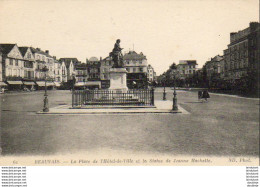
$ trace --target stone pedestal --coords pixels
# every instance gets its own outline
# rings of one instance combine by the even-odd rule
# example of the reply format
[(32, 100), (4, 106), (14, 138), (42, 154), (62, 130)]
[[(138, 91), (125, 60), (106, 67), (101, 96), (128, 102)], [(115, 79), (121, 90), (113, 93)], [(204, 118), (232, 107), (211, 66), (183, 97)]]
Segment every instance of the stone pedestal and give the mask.
[(123, 93), (127, 92), (128, 88), (127, 87), (127, 82), (126, 75), (127, 77), (127, 72), (125, 68), (111, 68), (109, 73), (110, 75), (110, 85), (109, 90), (111, 90), (115, 92), (116, 93)]

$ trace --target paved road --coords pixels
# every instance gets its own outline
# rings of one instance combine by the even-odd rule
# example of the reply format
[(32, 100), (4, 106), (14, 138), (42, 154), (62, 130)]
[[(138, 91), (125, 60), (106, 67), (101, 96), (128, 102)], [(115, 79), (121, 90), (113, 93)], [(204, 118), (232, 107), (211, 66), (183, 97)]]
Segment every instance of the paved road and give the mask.
[[(115, 151), (142, 152), (156, 154), (183, 155), (237, 156), (257, 156), (259, 153), (259, 101), (254, 99), (247, 99), (218, 95), (211, 95), (209, 103), (201, 103), (197, 101), (197, 92), (178, 91), (178, 101), (181, 106), (191, 114), (153, 114), (131, 115), (38, 115), (34, 113), (42, 109), (43, 92), (39, 92), (19, 94), (12, 94), (0, 95), (1, 103), (1, 133), (2, 155), (45, 155), (75, 153), (84, 151), (117, 150)], [(49, 91), (49, 97), (50, 107), (70, 103), (71, 96), (69, 91)], [(162, 89), (160, 88), (155, 91), (155, 99), (162, 99)], [(172, 100), (172, 91), (167, 87), (167, 99)]]

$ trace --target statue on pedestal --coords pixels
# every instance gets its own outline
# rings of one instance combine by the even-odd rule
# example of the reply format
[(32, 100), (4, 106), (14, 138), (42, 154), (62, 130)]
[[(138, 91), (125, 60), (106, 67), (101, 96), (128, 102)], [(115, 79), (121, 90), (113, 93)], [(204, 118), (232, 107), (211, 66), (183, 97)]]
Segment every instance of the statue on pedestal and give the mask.
[(113, 67), (111, 68), (123, 68), (124, 66), (123, 61), (123, 57), (122, 52), (121, 52), (123, 48), (120, 47), (120, 39), (117, 39), (113, 49), (112, 52), (110, 52), (109, 56), (111, 57), (114, 63)]

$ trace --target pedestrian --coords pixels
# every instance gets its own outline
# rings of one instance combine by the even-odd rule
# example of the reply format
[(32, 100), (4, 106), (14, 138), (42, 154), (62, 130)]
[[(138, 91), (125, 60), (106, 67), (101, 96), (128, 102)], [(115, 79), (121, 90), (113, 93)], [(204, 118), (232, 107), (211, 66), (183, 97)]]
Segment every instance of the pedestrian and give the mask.
[(210, 98), (209, 94), (207, 90), (204, 90), (202, 94), (202, 98), (206, 99), (205, 100), (206, 102), (208, 98)]
[(202, 91), (198, 91), (198, 100), (200, 101), (202, 97)]

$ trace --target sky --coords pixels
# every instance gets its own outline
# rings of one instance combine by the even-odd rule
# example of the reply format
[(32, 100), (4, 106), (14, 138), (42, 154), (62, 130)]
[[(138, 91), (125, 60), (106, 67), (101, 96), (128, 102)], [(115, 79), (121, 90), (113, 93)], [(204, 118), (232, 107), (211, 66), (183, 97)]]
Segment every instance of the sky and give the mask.
[(197, 60), (198, 67), (202, 67), (205, 62), (210, 58), (222, 53), (229, 43), (230, 37), (230, 32), (235, 32), (247, 28), (252, 21), (259, 21), (259, 0), (153, 0), (147, 1), (127, 0), (123, 1), (115, 0), (47, 0), (0, 0), (0, 43), (17, 43), (18, 46), (29, 46), (38, 47), (44, 50), (49, 50), (50, 54), (58, 58), (67, 57), (75, 57), (84, 62), (92, 56), (105, 58), (112, 50), (116, 39), (121, 39), (121, 47), (127, 52), (134, 49), (138, 53), (142, 52), (146, 55), (148, 63), (153, 66), (158, 75), (166, 71), (174, 61), (177, 65), (180, 60)]

